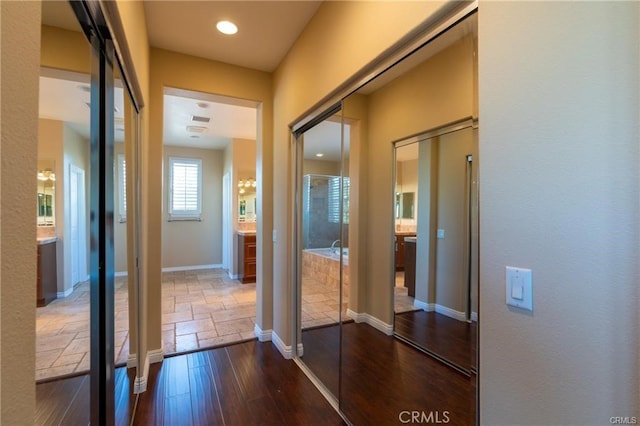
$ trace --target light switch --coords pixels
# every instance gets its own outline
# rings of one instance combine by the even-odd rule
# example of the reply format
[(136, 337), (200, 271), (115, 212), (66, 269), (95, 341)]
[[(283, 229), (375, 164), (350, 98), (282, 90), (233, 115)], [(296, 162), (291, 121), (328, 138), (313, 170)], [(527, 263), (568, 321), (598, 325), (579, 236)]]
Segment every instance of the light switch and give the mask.
[(437, 239), (444, 239), (445, 237), (445, 230), (443, 229), (437, 229)]
[(528, 269), (506, 266), (506, 304), (531, 311), (532, 311), (532, 271)]
[(272, 242), (275, 243), (277, 242), (277, 230), (273, 229), (275, 230), (272, 230)]

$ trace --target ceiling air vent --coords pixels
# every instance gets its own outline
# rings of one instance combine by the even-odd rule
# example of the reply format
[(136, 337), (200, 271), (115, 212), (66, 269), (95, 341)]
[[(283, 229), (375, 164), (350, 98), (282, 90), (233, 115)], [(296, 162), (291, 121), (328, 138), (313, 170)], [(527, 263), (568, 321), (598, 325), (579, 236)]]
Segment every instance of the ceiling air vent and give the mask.
[(201, 126), (186, 126), (186, 130), (189, 132), (198, 133), (203, 133), (207, 131), (208, 130), (207, 127)]
[(209, 117), (199, 116), (193, 115), (191, 119), (191, 120), (195, 122), (208, 123), (210, 122), (210, 118)]

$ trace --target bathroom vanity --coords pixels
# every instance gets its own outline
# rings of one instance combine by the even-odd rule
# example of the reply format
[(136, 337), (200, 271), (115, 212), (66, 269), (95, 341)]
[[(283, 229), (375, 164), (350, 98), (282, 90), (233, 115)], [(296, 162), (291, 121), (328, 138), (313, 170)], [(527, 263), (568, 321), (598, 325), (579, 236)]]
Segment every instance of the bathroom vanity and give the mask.
[(415, 297), (416, 266), (416, 246), (417, 242), (416, 237), (404, 237), (404, 284), (408, 291), (408, 296)]
[(409, 237), (415, 237), (417, 233), (413, 232), (397, 232), (395, 235), (395, 267), (396, 271), (400, 271), (404, 270), (405, 264), (404, 257), (405, 259), (405, 239)]
[(256, 283), (256, 235), (255, 231), (238, 231), (238, 278), (243, 283)]
[(57, 238), (38, 238), (37, 261), (37, 307), (45, 306), (57, 297), (57, 273), (56, 260)]

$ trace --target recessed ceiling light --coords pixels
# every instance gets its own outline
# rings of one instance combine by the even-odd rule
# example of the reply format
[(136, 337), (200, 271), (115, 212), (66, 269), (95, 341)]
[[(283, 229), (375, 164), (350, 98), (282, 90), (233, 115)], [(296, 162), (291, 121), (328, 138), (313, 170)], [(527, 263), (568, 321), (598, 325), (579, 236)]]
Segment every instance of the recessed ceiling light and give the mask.
[(196, 139), (201, 137), (198, 135), (190, 135), (190, 138), (193, 138)]
[(208, 108), (209, 106), (209, 104), (205, 102), (198, 102), (196, 105), (201, 108), (204, 109)]
[(317, 157), (322, 157), (325, 155), (322, 153), (318, 153), (314, 155)]
[(216, 27), (220, 32), (224, 34), (231, 35), (236, 34), (238, 31), (238, 27), (233, 23), (229, 21), (223, 20), (224, 21), (219, 21), (216, 25)]
[(79, 90), (90, 93), (91, 91), (90, 85), (82, 84), (77, 86)]

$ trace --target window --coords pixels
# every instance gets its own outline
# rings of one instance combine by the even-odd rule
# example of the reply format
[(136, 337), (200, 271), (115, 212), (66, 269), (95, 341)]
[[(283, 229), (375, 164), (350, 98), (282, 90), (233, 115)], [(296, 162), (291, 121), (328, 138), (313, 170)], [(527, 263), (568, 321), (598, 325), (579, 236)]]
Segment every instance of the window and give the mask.
[(187, 158), (169, 157), (169, 210), (170, 220), (200, 220), (201, 214), (202, 161), (199, 159)]
[(127, 207), (126, 202), (126, 162), (124, 154), (119, 154), (117, 158), (117, 171), (116, 175), (118, 180), (118, 208), (119, 220), (121, 223), (126, 221), (126, 211)]
[[(333, 177), (329, 179), (328, 188), (328, 221), (332, 223), (340, 223), (340, 177)], [(343, 195), (342, 199), (343, 217), (343, 223), (348, 224), (349, 222), (349, 207), (350, 185), (350, 179), (346, 176), (343, 180)]]

